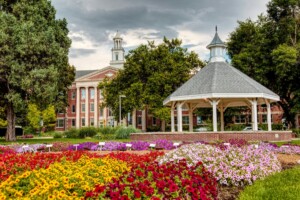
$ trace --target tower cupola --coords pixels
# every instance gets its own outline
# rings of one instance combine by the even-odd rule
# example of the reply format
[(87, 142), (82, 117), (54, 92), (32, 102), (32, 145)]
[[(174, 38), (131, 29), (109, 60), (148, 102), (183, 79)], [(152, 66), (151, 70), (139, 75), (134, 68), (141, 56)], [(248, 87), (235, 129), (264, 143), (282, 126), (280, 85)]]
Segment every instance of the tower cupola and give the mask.
[(214, 37), (210, 44), (206, 47), (210, 50), (210, 62), (225, 62), (225, 52), (226, 46), (224, 42), (219, 38), (217, 31), (217, 25), (216, 27), (216, 32)]
[(110, 61), (110, 65), (117, 68), (123, 68), (125, 60), (124, 59), (124, 51), (125, 53), (123, 46), (122, 41), (123, 43), (123, 41), (122, 37), (121, 37), (119, 32), (117, 30), (117, 32), (114, 38), (113, 37), (114, 45), (111, 51), (112, 51), (112, 60)]

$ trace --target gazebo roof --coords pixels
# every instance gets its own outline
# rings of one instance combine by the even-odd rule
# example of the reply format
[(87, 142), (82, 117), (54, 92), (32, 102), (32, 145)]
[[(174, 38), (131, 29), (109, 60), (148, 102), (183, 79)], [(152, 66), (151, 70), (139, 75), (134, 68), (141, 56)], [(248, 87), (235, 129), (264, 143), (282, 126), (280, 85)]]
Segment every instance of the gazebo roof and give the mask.
[(203, 99), (226, 99), (229, 101), (240, 101), (235, 105), (231, 103), (231, 106), (241, 106), (241, 99), (257, 98), (261, 104), (264, 102), (264, 98), (270, 100), (270, 102), (279, 101), (279, 96), (259, 83), (237, 69), (225, 62), (211, 62), (202, 69), (195, 75), (164, 100), (163, 105), (169, 105), (173, 101), (193, 101)]
[(213, 46), (224, 46), (225, 48), (225, 43), (220, 39), (217, 32), (216, 32), (214, 37), (210, 44), (206, 47), (209, 48)]

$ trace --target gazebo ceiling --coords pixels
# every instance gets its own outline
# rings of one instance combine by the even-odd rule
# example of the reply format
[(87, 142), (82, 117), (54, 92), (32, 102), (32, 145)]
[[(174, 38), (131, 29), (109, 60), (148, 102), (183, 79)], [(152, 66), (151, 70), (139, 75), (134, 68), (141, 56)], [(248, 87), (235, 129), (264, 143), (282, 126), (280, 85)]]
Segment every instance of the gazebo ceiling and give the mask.
[(226, 103), (229, 107), (242, 106), (248, 106), (249, 104), (248, 99), (257, 99), (258, 104), (264, 104), (266, 99), (270, 101), (270, 102), (279, 101), (279, 96), (256, 81), (246, 75), (237, 69), (231, 66), (225, 62), (211, 62), (202, 69), (195, 75), (164, 100), (164, 105), (170, 105), (174, 102), (178, 101), (190, 103), (196, 103), (199, 105), (196, 107), (211, 107), (211, 106), (208, 100), (213, 99), (219, 99), (221, 104), (221, 102), (226, 105)]

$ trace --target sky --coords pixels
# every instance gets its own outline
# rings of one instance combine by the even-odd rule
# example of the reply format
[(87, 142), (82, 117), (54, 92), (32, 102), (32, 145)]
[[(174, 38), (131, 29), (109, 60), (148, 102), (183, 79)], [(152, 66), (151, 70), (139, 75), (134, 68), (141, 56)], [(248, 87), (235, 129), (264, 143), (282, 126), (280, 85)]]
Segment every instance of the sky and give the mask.
[(182, 40), (182, 45), (190, 51), (196, 52), (202, 60), (208, 60), (209, 51), (205, 48), (211, 41), (215, 33), (215, 26), (218, 25), (218, 33), (221, 39), (226, 42), (231, 32), (233, 32), (238, 25), (237, 21), (243, 21), (249, 18), (256, 20), (258, 15), (262, 13), (266, 13), (266, 5), (269, 0), (52, 0), (52, 4), (57, 11), (56, 17), (60, 19), (64, 18), (68, 21), (69, 36), (73, 42), (69, 53), (69, 62), (76, 67), (77, 70), (87, 70), (100, 69), (108, 66), (111, 59), (111, 49), (113, 45), (113, 38), (118, 30), (124, 42), (123, 43), (125, 53), (141, 44), (146, 44), (148, 40), (153, 41), (157, 44), (161, 43), (164, 36), (168, 38), (178, 38)]

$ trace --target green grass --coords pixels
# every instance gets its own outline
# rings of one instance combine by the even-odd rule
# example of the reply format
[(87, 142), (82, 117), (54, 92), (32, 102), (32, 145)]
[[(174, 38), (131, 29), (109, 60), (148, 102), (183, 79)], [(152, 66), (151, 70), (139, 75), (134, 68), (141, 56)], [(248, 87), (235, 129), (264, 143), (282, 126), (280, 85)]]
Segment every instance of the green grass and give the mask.
[[(292, 144), (300, 145), (300, 140), (292, 140), (291, 143)], [(276, 144), (280, 146), (284, 144), (287, 144), (287, 142), (273, 142)]]
[[(15, 142), (6, 142), (2, 137), (0, 140), (0, 144), (4, 145), (8, 145), (12, 143), (22, 143), (35, 144), (40, 143), (38, 144), (45, 143), (62, 142), (69, 142), (75, 144), (77, 143), (90, 142), (109, 141), (107, 140), (91, 138), (92, 139), (82, 139), (64, 138), (54, 138), (48, 139), (36, 137), (35, 138), (29, 139), (17, 139), (17, 141)], [(115, 140), (113, 141), (126, 142), (131, 141), (128, 139), (120, 139), (119, 140)], [(112, 141), (112, 140), (108, 140), (110, 141)]]
[(299, 166), (292, 169), (287, 170), (268, 177), (266, 179), (257, 181), (251, 186), (247, 186), (244, 191), (242, 191), (239, 197), (239, 200), (300, 200), (300, 168)]

